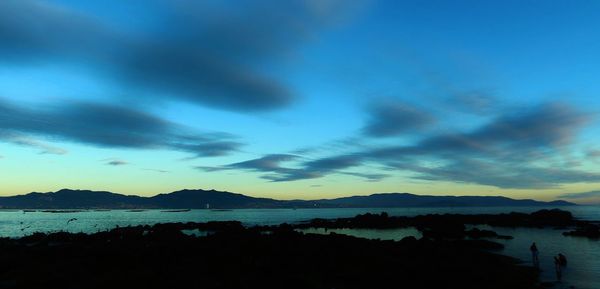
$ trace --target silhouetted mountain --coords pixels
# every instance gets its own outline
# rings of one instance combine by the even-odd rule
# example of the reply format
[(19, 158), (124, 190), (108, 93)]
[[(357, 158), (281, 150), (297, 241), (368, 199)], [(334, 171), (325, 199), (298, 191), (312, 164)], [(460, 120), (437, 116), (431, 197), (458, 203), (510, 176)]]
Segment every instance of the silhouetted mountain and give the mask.
[(153, 206), (164, 208), (206, 208), (208, 204), (212, 208), (225, 208), (229, 209), (240, 208), (270, 208), (287, 207), (287, 202), (264, 198), (255, 198), (240, 194), (210, 190), (182, 190), (167, 194), (161, 194), (148, 198), (150, 202)]
[(318, 200), (317, 203), (322, 204), (327, 204), (331, 206), (348, 207), (371, 207), (375, 208), (380, 207), (450, 207), (499, 206), (558, 206), (575, 205), (565, 201), (542, 202), (529, 199), (519, 200), (498, 196), (441, 196), (419, 195), (404, 193), (385, 193), (383, 194), (375, 194), (367, 196), (356, 196), (325, 200)]
[(426, 196), (400, 193), (375, 194), (368, 196), (358, 196), (330, 199), (305, 201), (301, 200), (284, 201), (267, 198), (256, 198), (240, 194), (210, 190), (184, 190), (148, 197), (117, 194), (103, 191), (73, 190), (64, 189), (56, 192), (42, 193), (36, 192), (24, 195), (0, 197), (0, 208), (13, 209), (94, 209), (98, 208), (111, 209), (130, 209), (137, 208), (148, 209), (153, 208), (176, 209), (190, 209), (211, 208), (226, 209), (249, 208), (298, 208), (373, 207), (377, 208), (390, 207), (444, 207), (455, 206), (459, 207), (478, 206), (562, 206), (575, 204), (563, 201), (543, 202), (532, 200), (516, 200), (504, 197), (472, 196)]
[(56, 192), (42, 193), (34, 192), (29, 194), (23, 195), (4, 197), (0, 197), (0, 207), (5, 208), (49, 209), (57, 209), (98, 208), (130, 208), (145, 207), (147, 204), (147, 198), (136, 196), (130, 196), (101, 191), (77, 190), (62, 189)]

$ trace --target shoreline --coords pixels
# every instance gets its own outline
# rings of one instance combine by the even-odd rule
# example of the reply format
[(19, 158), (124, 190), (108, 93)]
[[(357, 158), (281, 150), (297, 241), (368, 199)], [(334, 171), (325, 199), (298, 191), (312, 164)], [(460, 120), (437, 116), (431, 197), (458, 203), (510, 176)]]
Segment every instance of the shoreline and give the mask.
[[(537, 273), (532, 268), (520, 265), (516, 259), (487, 251), (496, 247), (493, 242), (480, 240), (439, 240), (407, 238), (397, 242), (364, 239), (334, 234), (328, 235), (304, 234), (294, 231), (292, 226), (284, 224), (266, 229), (257, 227), (247, 228), (236, 222), (179, 223), (119, 228), (94, 234), (40, 233), (18, 239), (1, 239), (0, 264), (6, 264), (0, 270), (0, 279), (7, 288), (49, 287), (66, 288), (103, 288), (120, 285), (134, 286), (182, 288), (387, 288), (393, 284), (423, 288), (538, 288)], [(196, 237), (183, 234), (182, 230), (192, 228), (213, 232), (206, 236)]]
[[(485, 224), (510, 220), (506, 225), (519, 227), (560, 226), (564, 228), (582, 223), (567, 212), (556, 210), (529, 214), (471, 215), (429, 215), (413, 217), (391, 217), (386, 214), (363, 214), (352, 218), (318, 219), (303, 223), (266, 226), (244, 226), (239, 221), (168, 223), (122, 227), (95, 233), (37, 233), (16, 239), (0, 238), (0, 273), (0, 285), (6, 288), (56, 287), (61, 288), (104, 288), (123, 284), (136, 287), (205, 288), (386, 288), (392, 286), (426, 288), (542, 288), (537, 270), (523, 264), (518, 259), (497, 253), (504, 247), (491, 239), (509, 239), (490, 230), (468, 229), (463, 225), (475, 223)], [(398, 241), (374, 240), (331, 233), (327, 235), (304, 233), (297, 230), (310, 227), (332, 228), (336, 227), (378, 229), (401, 228), (408, 225), (413, 226), (423, 233), (423, 238), (406, 237)], [(205, 234), (184, 234), (185, 230), (196, 230)]]
[[(0, 238), (0, 268), (0, 288), (104, 288), (125, 285), (135, 287), (208, 288), (387, 288), (401, 284), (410, 288), (546, 288), (555, 284), (541, 279), (539, 271), (516, 258), (505, 254), (503, 242), (513, 237), (495, 233), (498, 228), (537, 228), (560, 229), (557, 234), (573, 228), (588, 228), (593, 222), (578, 220), (571, 213), (560, 210), (542, 210), (531, 213), (487, 214), (433, 214), (405, 217), (366, 213), (347, 218), (317, 219), (291, 224), (245, 226), (240, 221), (225, 221), (173, 223), (120, 227), (94, 233), (35, 233), (19, 238)], [(421, 232), (421, 238), (407, 237), (395, 241), (363, 238), (331, 232), (340, 228), (376, 230), (402, 229), (410, 227)], [(307, 228), (323, 228), (327, 234), (303, 232)], [(492, 230), (476, 228), (472, 225), (489, 226)]]

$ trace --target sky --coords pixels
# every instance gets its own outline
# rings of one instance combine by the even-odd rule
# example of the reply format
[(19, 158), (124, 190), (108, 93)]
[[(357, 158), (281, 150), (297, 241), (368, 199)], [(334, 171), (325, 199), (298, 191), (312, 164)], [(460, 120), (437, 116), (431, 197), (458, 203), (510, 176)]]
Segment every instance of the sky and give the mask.
[(52, 191), (64, 188), (102, 190), (147, 196), (183, 189), (215, 189), (281, 199), (316, 199), (387, 192), (402, 192), (433, 195), (494, 195), (542, 200), (564, 199), (578, 203), (600, 203), (600, 53), (599, 1), (495, 1), (255, 0), (251, 1), (133, 0), (78, 1), (72, 0), (2, 0), (0, 4), (0, 196)]

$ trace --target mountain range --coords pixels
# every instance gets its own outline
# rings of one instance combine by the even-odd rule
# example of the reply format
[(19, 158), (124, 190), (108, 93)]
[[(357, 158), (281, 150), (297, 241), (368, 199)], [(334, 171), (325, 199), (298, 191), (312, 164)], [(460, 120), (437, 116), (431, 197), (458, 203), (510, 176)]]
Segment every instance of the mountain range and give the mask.
[(56, 192), (41, 193), (35, 192), (23, 195), (0, 197), (0, 208), (7, 209), (159, 209), (202, 209), (206, 208), (217, 209), (268, 208), (353, 208), (416, 207), (443, 207), (494, 206), (566, 206), (575, 204), (564, 201), (543, 202), (529, 199), (519, 200), (496, 196), (437, 196), (417, 195), (405, 193), (385, 193), (366, 196), (356, 196), (331, 199), (309, 200), (279, 200), (267, 198), (257, 198), (235, 193), (211, 190), (182, 190), (150, 197), (126, 195), (103, 191), (75, 190), (63, 189)]

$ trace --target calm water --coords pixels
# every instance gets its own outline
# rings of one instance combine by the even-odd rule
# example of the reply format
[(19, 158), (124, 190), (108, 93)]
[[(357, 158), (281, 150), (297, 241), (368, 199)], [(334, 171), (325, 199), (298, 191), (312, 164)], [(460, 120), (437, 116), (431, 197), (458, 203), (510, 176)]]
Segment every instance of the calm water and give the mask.
[[(543, 208), (537, 207), (497, 207), (449, 208), (388, 208), (332, 209), (246, 209), (227, 211), (195, 210), (187, 212), (162, 212), (158, 210), (150, 210), (139, 212), (131, 212), (123, 210), (103, 211), (86, 211), (74, 213), (57, 213), (31, 212), (0, 210), (0, 237), (17, 237), (30, 234), (34, 232), (54, 232), (58, 231), (79, 232), (95, 232), (110, 229), (119, 226), (150, 224), (170, 222), (198, 222), (236, 220), (248, 225), (273, 225), (286, 222), (291, 223), (299, 222), (315, 218), (329, 218), (352, 217), (356, 215), (369, 212), (374, 213), (385, 211), (391, 215), (404, 216), (413, 216), (434, 213), (455, 213), (474, 214), (485, 213), (532, 212)], [(600, 206), (576, 206), (561, 208), (570, 211), (578, 218), (589, 220), (600, 220)], [(77, 219), (69, 222), (73, 218)]]
[[(568, 266), (563, 272), (562, 282), (553, 288), (568, 288), (572, 287), (586, 289), (600, 289), (600, 241), (583, 238), (566, 237), (561, 235), (562, 230), (521, 228), (504, 228), (484, 226), (475, 226), (479, 228), (494, 230), (500, 234), (514, 236), (513, 240), (493, 240), (506, 245), (502, 253), (520, 259), (524, 264), (532, 265), (529, 247), (532, 241), (536, 241), (538, 246), (542, 281), (555, 281), (556, 277), (554, 269), (553, 257), (559, 253), (566, 255), (568, 260)], [(301, 232), (310, 233), (327, 234), (331, 233), (344, 234), (364, 238), (387, 240), (399, 240), (408, 236), (421, 237), (421, 233), (413, 228), (389, 229), (384, 230), (362, 229), (332, 229), (326, 230), (321, 228), (317, 229), (302, 229)]]
[[(384, 211), (391, 215), (411, 216), (434, 213), (455, 213), (474, 214), (483, 213), (532, 212), (541, 209), (541, 207), (475, 207), (471, 208), (413, 208), (339, 209), (249, 209), (226, 211), (194, 210), (187, 212), (162, 212), (158, 209), (139, 212), (130, 212), (122, 210), (104, 211), (88, 211), (73, 213), (57, 213), (31, 212), (0, 210), (0, 237), (17, 237), (37, 232), (53, 232), (62, 231), (91, 233), (121, 226), (175, 222), (198, 222), (236, 220), (248, 225), (271, 225), (283, 223), (294, 223), (316, 218), (331, 218), (350, 217), (367, 212), (376, 213)], [(565, 237), (561, 235), (562, 231), (549, 229), (503, 228), (490, 228), (501, 234), (515, 236), (513, 240), (501, 241), (505, 246), (503, 253), (521, 259), (525, 263), (530, 264), (529, 245), (535, 240), (540, 250), (540, 260), (543, 280), (550, 281), (555, 279), (552, 257), (560, 252), (566, 255), (570, 264), (563, 274), (563, 282), (557, 288), (567, 288), (572, 285), (577, 288), (590, 289), (600, 288), (600, 242), (581, 238)], [(407, 236), (421, 237), (416, 229), (408, 228), (406, 229), (376, 230), (365, 230), (341, 229), (325, 231), (317, 229), (306, 231), (316, 233), (326, 233), (333, 232), (367, 238), (376, 238), (384, 240), (399, 240)], [(600, 206), (577, 206), (560, 208), (571, 211), (577, 218), (588, 220), (600, 221)]]

